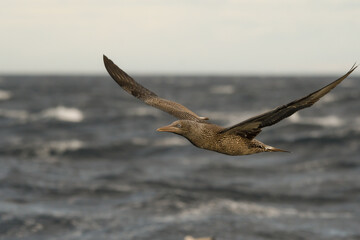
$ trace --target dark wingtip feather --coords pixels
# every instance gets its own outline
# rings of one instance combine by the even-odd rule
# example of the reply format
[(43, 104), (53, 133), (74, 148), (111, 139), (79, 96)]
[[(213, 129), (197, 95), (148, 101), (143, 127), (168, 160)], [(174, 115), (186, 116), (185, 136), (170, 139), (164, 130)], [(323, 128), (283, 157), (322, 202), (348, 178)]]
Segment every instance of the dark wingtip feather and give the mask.
[(350, 69), (347, 74), (348, 75), (352, 73), (359, 65), (358, 66), (356, 62), (355, 62)]
[(105, 65), (105, 67), (108, 63), (113, 62), (108, 58), (107, 57), (104, 53), (103, 55), (103, 61)]

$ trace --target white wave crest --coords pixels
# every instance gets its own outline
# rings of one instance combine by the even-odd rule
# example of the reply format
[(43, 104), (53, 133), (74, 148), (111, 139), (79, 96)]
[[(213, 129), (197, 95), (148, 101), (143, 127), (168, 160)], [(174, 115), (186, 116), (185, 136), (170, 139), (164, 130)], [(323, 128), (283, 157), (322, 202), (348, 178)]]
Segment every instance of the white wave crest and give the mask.
[(320, 219), (326, 219), (347, 218), (352, 218), (351, 214), (346, 212), (342, 213), (323, 212), (303, 211), (298, 210), (294, 208), (280, 208), (276, 207), (257, 204), (244, 202), (237, 202), (229, 200), (224, 200), (221, 205), (226, 208), (230, 209), (231, 211), (246, 214), (252, 214), (257, 215), (261, 217), (265, 217), (274, 218), (284, 216), (296, 216), (301, 218)]
[(324, 117), (301, 117), (299, 113), (294, 113), (289, 119), (291, 122), (296, 123), (300, 123), (311, 124), (329, 127), (339, 127), (343, 125), (344, 123), (344, 121), (338, 117), (333, 115), (328, 116)]
[(0, 90), (0, 100), (6, 100), (10, 99), (12, 95), (10, 91)]
[(219, 86), (214, 86), (210, 88), (210, 93), (217, 94), (233, 94), (235, 91), (234, 87), (231, 85), (217, 85)]
[(186, 221), (190, 219), (201, 219), (206, 218), (214, 212), (221, 211), (229, 211), (236, 214), (249, 216), (250, 215), (261, 218), (268, 218), (291, 217), (295, 217), (309, 219), (337, 219), (341, 218), (346, 219), (353, 218), (352, 214), (348, 212), (329, 212), (307, 211), (299, 210), (295, 208), (287, 208), (270, 206), (246, 202), (241, 202), (224, 199), (220, 200), (214, 200), (207, 203), (194, 208), (186, 209), (179, 214), (174, 216), (166, 216), (159, 219), (161, 221), (169, 222), (181, 220)]
[(51, 108), (47, 109), (43, 111), (39, 114), (40, 118), (52, 118), (57, 119), (62, 121), (73, 122), (79, 122), (83, 121), (84, 117), (82, 112), (79, 109), (75, 108), (70, 108), (62, 106), (57, 106), (59, 107)]
[(75, 108), (70, 108), (62, 106), (58, 106), (58, 107), (46, 109), (39, 113), (29, 113), (28, 111), (24, 110), (18, 110), (0, 109), (0, 116), (26, 122), (29, 121), (35, 121), (43, 119), (56, 119), (61, 121), (72, 122), (81, 122), (84, 118), (83, 114), (79, 109)]

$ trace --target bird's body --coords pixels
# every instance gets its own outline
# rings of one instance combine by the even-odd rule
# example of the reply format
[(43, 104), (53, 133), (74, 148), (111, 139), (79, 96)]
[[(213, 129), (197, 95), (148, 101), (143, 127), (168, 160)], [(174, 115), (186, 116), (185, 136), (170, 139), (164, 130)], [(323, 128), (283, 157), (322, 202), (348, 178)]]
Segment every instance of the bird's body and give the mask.
[(207, 117), (201, 117), (196, 114), (181, 104), (165, 99), (159, 97), (155, 94), (138, 83), (118, 67), (104, 55), (105, 67), (113, 79), (127, 92), (149, 105), (164, 111), (174, 116), (179, 119), (171, 124), (157, 129), (158, 131), (171, 132), (182, 136), (188, 139), (191, 143), (197, 147), (229, 155), (245, 155), (263, 152), (287, 152), (287, 151), (272, 147), (261, 142), (254, 138), (261, 132), (262, 128), (275, 124), (285, 118), (300, 110), (311, 106), (345, 79), (350, 73), (356, 69), (355, 65), (343, 76), (326, 86), (302, 98), (241, 122), (233, 126), (226, 128), (210, 123)]
[(255, 139), (249, 139), (245, 137), (227, 132), (225, 128), (214, 124), (206, 123), (201, 123), (193, 121), (187, 120), (178, 120), (168, 126), (163, 127), (158, 129), (158, 131), (162, 131), (171, 132), (182, 136), (186, 138), (194, 145), (199, 148), (205, 149), (229, 155), (245, 155), (257, 153), (262, 152), (272, 152), (276, 151), (287, 152), (282, 150), (266, 145), (259, 141)]

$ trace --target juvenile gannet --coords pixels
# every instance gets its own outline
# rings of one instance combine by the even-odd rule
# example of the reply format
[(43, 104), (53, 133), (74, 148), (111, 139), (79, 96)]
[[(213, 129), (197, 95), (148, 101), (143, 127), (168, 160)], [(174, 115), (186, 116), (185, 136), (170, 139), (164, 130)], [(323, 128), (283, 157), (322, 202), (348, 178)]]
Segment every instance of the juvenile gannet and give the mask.
[(347, 73), (338, 79), (326, 86), (302, 98), (259, 115), (252, 117), (233, 126), (225, 128), (208, 122), (208, 118), (199, 116), (181, 104), (165, 99), (159, 97), (153, 92), (139, 84), (104, 55), (103, 58), (106, 69), (112, 78), (127, 92), (149, 105), (159, 109), (168, 113), (179, 119), (167, 126), (158, 128), (157, 131), (164, 132), (171, 132), (182, 136), (188, 139), (191, 143), (197, 147), (229, 155), (245, 155), (263, 152), (287, 152), (287, 151), (272, 147), (254, 139), (261, 131), (265, 127), (273, 125), (304, 108), (310, 107), (322, 97), (333, 89), (357, 68), (354, 64)]

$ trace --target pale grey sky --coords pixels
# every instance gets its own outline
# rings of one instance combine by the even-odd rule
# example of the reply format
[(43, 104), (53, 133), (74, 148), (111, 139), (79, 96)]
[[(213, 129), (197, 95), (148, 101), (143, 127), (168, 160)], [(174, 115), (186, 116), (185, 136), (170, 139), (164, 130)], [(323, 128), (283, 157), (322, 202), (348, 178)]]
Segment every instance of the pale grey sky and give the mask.
[(0, 0), (0, 73), (105, 73), (102, 61), (103, 52), (126, 71), (131, 73), (220, 74), (341, 74), (348, 70), (355, 61), (360, 62), (360, 0), (102, 0)]

